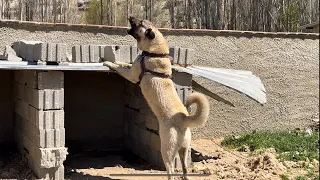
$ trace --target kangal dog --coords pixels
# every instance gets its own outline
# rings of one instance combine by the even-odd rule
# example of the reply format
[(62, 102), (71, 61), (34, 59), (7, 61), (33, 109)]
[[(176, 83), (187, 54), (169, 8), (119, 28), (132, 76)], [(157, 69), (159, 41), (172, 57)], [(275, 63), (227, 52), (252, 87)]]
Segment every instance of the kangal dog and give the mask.
[[(161, 141), (161, 154), (167, 170), (169, 180), (173, 179), (172, 174), (174, 171), (174, 158), (178, 152), (181, 161), (184, 179), (190, 179), (187, 175), (187, 161), (188, 151), (191, 141), (191, 136), (190, 127), (203, 126), (206, 122), (209, 115), (210, 106), (206, 97), (202, 94), (194, 92), (188, 96), (185, 105), (181, 101), (174, 87), (174, 84), (170, 77), (172, 73), (171, 62), (169, 55), (169, 48), (166, 40), (157, 28), (149, 20), (140, 20), (131, 16), (129, 20), (131, 27), (127, 32), (137, 40), (137, 46), (142, 52), (132, 64), (120, 62), (103, 62), (104, 65), (116, 71), (122, 76), (133, 83), (139, 83), (144, 97), (159, 121), (159, 133)], [(195, 103), (197, 107), (193, 116), (188, 114), (187, 107)]]

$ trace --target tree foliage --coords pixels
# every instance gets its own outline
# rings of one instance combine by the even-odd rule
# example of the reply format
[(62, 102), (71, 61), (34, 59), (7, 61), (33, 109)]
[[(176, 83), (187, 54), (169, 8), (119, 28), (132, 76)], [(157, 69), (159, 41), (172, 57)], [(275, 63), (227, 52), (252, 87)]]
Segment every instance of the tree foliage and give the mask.
[(127, 18), (131, 15), (141, 18), (153, 21), (158, 27), (187, 28), (230, 30), (255, 31), (297, 31), (299, 26), (314, 22), (319, 20), (319, 0), (219, 0), (123, 0), (81, 0), (90, 4), (86, 11), (77, 7), (77, 0), (0, 0), (0, 19), (11, 19), (32, 21), (51, 22), (83, 23), (113, 25), (118, 26), (128, 26)]

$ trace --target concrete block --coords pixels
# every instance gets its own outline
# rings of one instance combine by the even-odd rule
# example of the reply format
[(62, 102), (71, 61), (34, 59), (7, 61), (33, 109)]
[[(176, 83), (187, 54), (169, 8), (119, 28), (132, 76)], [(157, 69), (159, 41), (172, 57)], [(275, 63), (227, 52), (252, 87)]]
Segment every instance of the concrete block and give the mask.
[(172, 80), (174, 83), (176, 87), (176, 85), (183, 86), (188, 86), (188, 87), (192, 86), (192, 75), (187, 73), (181, 72), (173, 72)]
[(126, 148), (127, 148), (133, 152), (134, 147), (135, 143), (135, 139), (129, 135), (125, 135), (124, 140), (125, 140), (125, 144), (124, 142)]
[[(48, 47), (48, 43), (41, 42), (39, 43), (35, 43), (33, 49), (33, 55), (32, 60), (35, 61), (47, 61)], [(52, 45), (53, 44), (50, 44), (50, 48)]]
[(48, 43), (47, 50), (47, 57), (46, 61), (51, 62), (66, 62), (66, 56), (67, 54), (66, 49), (66, 44), (62, 44)]
[(16, 53), (17, 56), (20, 57), (20, 41), (17, 41), (13, 42), (11, 47), (13, 48)]
[(39, 89), (60, 89), (64, 88), (64, 73), (61, 71), (46, 71), (48, 72), (42, 71), (23, 70), (19, 70), (14, 72), (14, 76), (15, 82), (17, 82), (21, 84), (26, 85), (32, 88)]
[(60, 89), (64, 88), (64, 72), (60, 71), (49, 71), (45, 72), (37, 72), (37, 78), (36, 80), (38, 85), (38, 89)]
[(31, 105), (36, 108), (40, 110), (54, 110), (63, 109), (64, 107), (64, 90), (37, 90), (32, 88), (26, 87), (25, 89), (26, 101)]
[(195, 55), (194, 57), (195, 51), (194, 49), (186, 49), (186, 57), (185, 64), (188, 65), (192, 65), (194, 61)]
[(140, 149), (142, 145), (139, 141), (135, 140), (134, 140), (132, 152), (137, 155), (140, 156)]
[(151, 148), (156, 149), (154, 150), (160, 151), (161, 147), (161, 145), (160, 136), (156, 134), (151, 132)]
[(134, 124), (140, 127), (145, 127), (146, 117), (147, 116), (136, 111), (132, 111), (132, 119)]
[(129, 136), (130, 136), (135, 139), (135, 140), (139, 142), (140, 140), (140, 128), (137, 126), (133, 124), (129, 124)]
[(150, 148), (150, 159), (148, 159), (149, 162), (155, 165), (157, 165), (158, 159), (158, 151), (152, 148)]
[(29, 155), (38, 166), (42, 168), (48, 168), (57, 167), (61, 166), (66, 159), (67, 153), (68, 155), (67, 148), (63, 147), (51, 148), (40, 148), (36, 145), (33, 142), (27, 135), (23, 135), (23, 146), (26, 148)]
[(150, 146), (142, 144), (141, 144), (139, 149), (140, 151), (140, 157), (148, 161), (151, 159), (151, 150)]
[(28, 107), (29, 106), (27, 102), (23, 101), (24, 100), (15, 99), (15, 112), (21, 116), (21, 117), (26, 118), (29, 116)]
[(147, 128), (152, 130), (159, 131), (159, 124), (157, 118), (149, 116), (146, 116), (146, 120), (145, 124)]
[(98, 63), (100, 60), (100, 47), (96, 45), (89, 45), (89, 62), (92, 63)]
[(36, 71), (28, 70), (18, 70), (20, 71), (15, 71), (14, 74), (14, 78), (15, 82), (17, 82), (23, 85), (26, 85), (32, 88), (37, 88), (37, 73)]
[(165, 168), (165, 167), (162, 156), (160, 151), (157, 151), (157, 165), (160, 167)]
[(150, 107), (144, 99), (142, 102), (141, 100), (140, 109), (140, 113), (147, 115), (150, 113), (151, 109)]
[(105, 59), (104, 58), (105, 52), (104, 52), (106, 45), (100, 45), (98, 46), (99, 50), (99, 56), (100, 58), (98, 62), (103, 62), (101, 60)]
[(132, 46), (128, 46), (122, 45), (124, 46), (120, 46), (120, 61), (130, 63), (132, 62), (131, 47)]
[(193, 62), (195, 50), (194, 49), (184, 48), (174, 47), (170, 47), (169, 50), (169, 55), (174, 59), (172, 60), (174, 64), (187, 65), (191, 65)]
[(14, 49), (10, 46), (5, 46), (4, 59), (6, 59), (8, 61), (13, 61), (17, 62), (22, 61), (22, 58), (18, 57)]
[(23, 41), (21, 41), (17, 44), (19, 44), (19, 57), (24, 58), (22, 59), (26, 59), (28, 52), (27, 48), (27, 44)]
[(29, 120), (18, 115), (15, 117), (17, 120), (18, 128), (28, 137), (31, 139), (31, 140), (37, 147), (44, 148), (64, 147), (65, 143), (65, 130), (64, 128), (56, 129), (39, 129), (34, 126)]
[(24, 95), (25, 89), (24, 91), (25, 86), (19, 83), (14, 83), (14, 94), (15, 98), (22, 100), (25, 98)]
[(131, 53), (130, 46), (121, 45), (108, 45), (110, 46), (105, 46), (104, 51), (104, 61), (108, 61), (113, 62), (118, 61), (130, 63), (131, 59)]
[(79, 63), (81, 62), (81, 47), (80, 45), (76, 45), (72, 47), (72, 62)]
[(132, 122), (132, 116), (133, 110), (129, 108), (125, 107), (124, 109), (124, 113), (123, 117), (125, 122), (133, 123)]
[(101, 59), (99, 58), (104, 58), (105, 50), (106, 45), (76, 45), (72, 47), (72, 61), (76, 63), (97, 63), (101, 62)]
[(141, 143), (145, 145), (150, 146), (151, 144), (151, 132), (145, 129), (141, 129), (140, 127), (140, 138), (139, 138)]
[(136, 59), (137, 58), (139, 53), (139, 49), (138, 48), (134, 46), (130, 46), (130, 52), (131, 56), (130, 63), (133, 63)]

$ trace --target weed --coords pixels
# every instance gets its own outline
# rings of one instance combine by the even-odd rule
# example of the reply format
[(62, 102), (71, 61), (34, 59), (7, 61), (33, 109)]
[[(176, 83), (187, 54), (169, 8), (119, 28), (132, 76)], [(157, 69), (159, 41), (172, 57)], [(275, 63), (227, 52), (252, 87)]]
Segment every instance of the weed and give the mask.
[(319, 132), (315, 132), (311, 135), (308, 135), (307, 133), (297, 130), (290, 132), (286, 131), (280, 132), (273, 132), (265, 131), (249, 133), (244, 135), (240, 137), (229, 136), (224, 139), (221, 144), (224, 146), (231, 148), (238, 148), (243, 151), (243, 147), (249, 147), (250, 151), (254, 151), (263, 148), (275, 148), (275, 149), (279, 155), (279, 159), (283, 160), (298, 161), (304, 161), (308, 158), (309, 159), (319, 159)]

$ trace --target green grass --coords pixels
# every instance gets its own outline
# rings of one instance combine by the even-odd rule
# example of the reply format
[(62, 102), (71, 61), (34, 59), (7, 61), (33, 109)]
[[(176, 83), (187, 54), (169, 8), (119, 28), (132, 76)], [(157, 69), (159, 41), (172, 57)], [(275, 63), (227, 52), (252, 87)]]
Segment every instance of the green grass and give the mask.
[(248, 146), (251, 152), (263, 148), (274, 148), (279, 155), (279, 159), (283, 160), (298, 161), (305, 161), (307, 158), (311, 160), (314, 159), (319, 159), (319, 132), (315, 132), (311, 135), (308, 135), (305, 133), (297, 130), (292, 132), (284, 131), (286, 132), (267, 132), (269, 131), (254, 132), (244, 135), (238, 138), (231, 136), (226, 137), (222, 142), (222, 145), (231, 148), (235, 149), (242, 150), (244, 146)]

